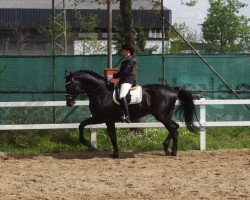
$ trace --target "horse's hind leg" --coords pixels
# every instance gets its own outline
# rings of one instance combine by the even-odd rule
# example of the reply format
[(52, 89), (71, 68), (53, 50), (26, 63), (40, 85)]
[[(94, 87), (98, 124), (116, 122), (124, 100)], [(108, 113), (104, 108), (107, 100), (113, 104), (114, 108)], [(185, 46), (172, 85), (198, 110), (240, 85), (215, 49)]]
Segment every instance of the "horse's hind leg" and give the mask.
[(172, 138), (172, 134), (170, 134), (170, 131), (167, 137), (163, 143), (164, 151), (166, 154), (166, 155), (170, 155), (171, 154), (169, 146), (170, 143)]
[[(179, 131), (178, 133), (177, 129), (174, 133), (173, 131), (173, 145), (172, 149), (171, 156), (176, 156), (177, 154), (178, 140)], [(177, 123), (178, 127), (179, 127), (179, 126)]]
[(169, 132), (169, 134), (168, 136), (163, 143), (165, 153), (168, 155), (169, 153), (169, 145), (172, 138), (173, 140), (173, 144), (171, 154), (171, 156), (176, 156), (177, 152), (178, 142), (178, 131), (177, 131), (179, 127), (179, 125), (177, 123), (170, 119), (165, 119), (163, 123), (165, 127), (166, 127)]
[[(178, 131), (179, 125), (171, 119), (165, 116), (160, 116), (155, 118), (157, 119), (157, 120), (164, 124), (169, 133), (167, 137), (163, 143), (164, 150), (166, 154), (167, 155), (171, 154), (173, 156), (176, 156), (177, 152), (178, 140)], [(173, 144), (171, 153), (169, 151), (169, 145), (171, 141), (172, 138), (173, 140)]]

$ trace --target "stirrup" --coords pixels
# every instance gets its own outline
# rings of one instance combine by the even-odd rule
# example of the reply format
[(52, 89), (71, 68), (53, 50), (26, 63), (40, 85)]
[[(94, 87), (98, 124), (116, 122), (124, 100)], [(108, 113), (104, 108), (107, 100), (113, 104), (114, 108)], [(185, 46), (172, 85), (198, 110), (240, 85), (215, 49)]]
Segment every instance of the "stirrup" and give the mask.
[(124, 122), (131, 123), (130, 116), (122, 116), (122, 121)]

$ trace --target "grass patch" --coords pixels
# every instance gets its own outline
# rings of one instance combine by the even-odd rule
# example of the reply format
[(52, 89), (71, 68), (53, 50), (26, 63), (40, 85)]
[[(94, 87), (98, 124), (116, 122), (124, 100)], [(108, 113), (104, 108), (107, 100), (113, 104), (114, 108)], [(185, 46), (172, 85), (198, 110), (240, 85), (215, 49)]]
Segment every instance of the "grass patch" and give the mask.
[[(34, 130), (32, 131), (5, 131), (0, 133), (0, 151), (11, 153), (37, 153), (60, 152), (67, 152), (85, 151), (89, 150), (78, 141), (78, 130), (51, 130), (47, 131), (43, 130)], [(118, 145), (121, 151), (142, 150), (163, 150), (162, 143), (167, 136), (165, 128), (151, 128), (145, 130), (143, 134), (132, 132), (128, 129), (120, 129), (117, 131)], [(250, 148), (250, 127), (229, 127), (225, 128), (207, 128), (207, 149), (218, 149), (241, 148)], [(179, 129), (179, 141), (178, 150), (198, 150), (200, 145), (199, 142), (200, 139), (199, 134), (195, 134), (191, 133), (185, 129)], [(105, 129), (98, 129), (97, 144), (99, 150), (113, 150)], [(86, 138), (90, 139), (90, 134), (86, 131), (85, 132)]]
[(50, 152), (73, 151), (81, 151), (85, 148), (78, 142), (78, 135), (77, 131), (58, 131), (60, 130), (52, 131), (44, 131), (38, 130), (40, 131), (8, 131), (0, 133), (0, 151), (12, 153), (33, 153)]
[(208, 128), (207, 131), (207, 141), (206, 139), (207, 145), (207, 149), (221, 149), (240, 148), (250, 148), (250, 127), (229, 127), (223, 128), (219, 127), (217, 128)]

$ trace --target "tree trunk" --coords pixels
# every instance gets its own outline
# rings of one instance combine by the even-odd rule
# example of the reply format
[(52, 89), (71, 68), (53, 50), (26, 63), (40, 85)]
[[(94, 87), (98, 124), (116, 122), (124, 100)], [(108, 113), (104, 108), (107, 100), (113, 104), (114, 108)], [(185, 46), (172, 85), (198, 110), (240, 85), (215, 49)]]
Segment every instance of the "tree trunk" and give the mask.
[(130, 46), (133, 47), (135, 46), (135, 32), (133, 28), (132, 11), (132, 0), (120, 0), (120, 9), (122, 21), (122, 24), (124, 28), (124, 35), (125, 43)]
[[(132, 11), (132, 0), (120, 0), (120, 9), (122, 21), (122, 24), (124, 32), (124, 40), (126, 44), (132, 47), (135, 47), (135, 31), (133, 26)], [(144, 133), (144, 129), (142, 128), (135, 128), (133, 129), (130, 130), (137, 132), (138, 133)], [(136, 119), (138, 120), (134, 120), (131, 122), (142, 122), (142, 119)], [(133, 57), (137, 56), (136, 55), (136, 53), (134, 51)]]

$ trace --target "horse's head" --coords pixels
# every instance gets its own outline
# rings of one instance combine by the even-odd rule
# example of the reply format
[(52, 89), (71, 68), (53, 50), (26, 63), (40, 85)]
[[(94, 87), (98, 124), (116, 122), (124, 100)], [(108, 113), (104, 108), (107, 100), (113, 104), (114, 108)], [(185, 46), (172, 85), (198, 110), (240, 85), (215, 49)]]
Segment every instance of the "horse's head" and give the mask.
[(66, 94), (65, 93), (66, 99), (66, 105), (70, 107), (72, 107), (75, 103), (76, 98), (77, 98), (82, 91), (81, 84), (80, 82), (76, 80), (71, 72), (70, 72), (66, 74), (65, 78), (65, 82)]
[(101, 90), (105, 92), (107, 88), (104, 86), (106, 86), (107, 78), (89, 70), (78, 70), (78, 71), (71, 73), (73, 72), (65, 72), (65, 78), (66, 98), (67, 106), (72, 107), (75, 103), (75, 99), (83, 92), (84, 92), (89, 96), (98, 96)]

